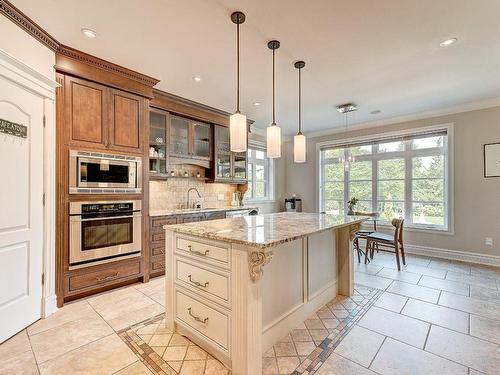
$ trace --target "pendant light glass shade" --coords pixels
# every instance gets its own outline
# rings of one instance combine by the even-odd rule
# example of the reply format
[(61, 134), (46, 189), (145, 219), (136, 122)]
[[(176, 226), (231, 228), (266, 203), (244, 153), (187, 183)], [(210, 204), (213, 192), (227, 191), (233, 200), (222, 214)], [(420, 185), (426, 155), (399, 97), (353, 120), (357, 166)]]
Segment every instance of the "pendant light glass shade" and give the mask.
[(247, 151), (247, 120), (246, 116), (238, 112), (230, 116), (230, 150), (233, 152), (243, 152)]
[(239, 41), (239, 27), (245, 20), (245, 15), (241, 12), (234, 12), (231, 16), (231, 21), (237, 25), (237, 107), (236, 112), (230, 116), (230, 151), (235, 152), (243, 152), (247, 151), (247, 135), (248, 131), (247, 124), (247, 119), (245, 115), (241, 114), (239, 109), (240, 89), (240, 75), (239, 58), (240, 54)]
[(273, 124), (267, 128), (267, 158), (281, 158), (281, 128), (275, 124)]
[(294, 136), (294, 162), (297, 163), (305, 163), (306, 161), (306, 137), (302, 134), (300, 133)]
[(267, 158), (281, 158), (281, 129), (276, 123), (275, 108), (276, 110), (275, 99), (275, 52), (280, 46), (280, 42), (276, 40), (273, 40), (268, 43), (268, 48), (272, 50), (273, 56), (272, 54), (273, 75), (272, 84), (273, 100), (273, 104), (272, 123), (267, 129)]
[(302, 133), (302, 125), (301, 121), (302, 117), (301, 104), (301, 70), (305, 65), (305, 61), (298, 61), (293, 64), (298, 70), (298, 129), (298, 133), (294, 137), (294, 163), (306, 163), (306, 137)]

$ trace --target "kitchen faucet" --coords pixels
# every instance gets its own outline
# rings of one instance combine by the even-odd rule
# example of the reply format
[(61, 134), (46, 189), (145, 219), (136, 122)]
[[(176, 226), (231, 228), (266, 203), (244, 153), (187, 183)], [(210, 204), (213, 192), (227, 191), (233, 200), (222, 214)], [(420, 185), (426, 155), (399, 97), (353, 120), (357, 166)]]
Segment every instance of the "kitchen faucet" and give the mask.
[[(197, 189), (198, 188), (192, 187), (188, 189), (187, 196), (187, 208), (190, 208), (190, 203), (189, 205), (190, 199), (189, 199), (190, 197), (190, 192), (194, 190), (197, 194), (200, 199), (201, 197), (201, 195)], [(194, 209), (194, 205), (193, 203), (193, 207)]]

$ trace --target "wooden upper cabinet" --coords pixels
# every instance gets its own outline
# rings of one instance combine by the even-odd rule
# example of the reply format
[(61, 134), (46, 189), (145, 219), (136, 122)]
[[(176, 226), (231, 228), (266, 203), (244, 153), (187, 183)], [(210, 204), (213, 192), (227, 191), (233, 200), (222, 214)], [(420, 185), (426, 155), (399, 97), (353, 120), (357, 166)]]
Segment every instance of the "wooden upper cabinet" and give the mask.
[(90, 82), (69, 76), (65, 76), (65, 100), (67, 104), (65, 107), (69, 138), (69, 143), (81, 146), (99, 147), (103, 145), (106, 139), (106, 128), (107, 116), (105, 108), (106, 87)]
[(116, 90), (111, 90), (112, 100), (111, 99), (112, 118), (110, 131), (111, 133), (111, 148), (124, 151), (129, 151), (142, 152), (142, 140), (143, 126), (142, 122), (143, 102), (142, 98)]
[(85, 80), (66, 75), (64, 80), (65, 100), (65, 107), (67, 123), (68, 145), (98, 149), (113, 150), (139, 154), (143, 152), (143, 122), (145, 106), (145, 98)]

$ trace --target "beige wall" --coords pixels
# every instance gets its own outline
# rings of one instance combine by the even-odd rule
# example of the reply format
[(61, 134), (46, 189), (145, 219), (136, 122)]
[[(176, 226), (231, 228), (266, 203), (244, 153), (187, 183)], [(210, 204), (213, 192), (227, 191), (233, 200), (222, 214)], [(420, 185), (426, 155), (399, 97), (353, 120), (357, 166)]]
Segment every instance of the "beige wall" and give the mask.
[[(406, 231), (406, 241), (409, 244), (437, 248), (472, 252), (500, 256), (500, 178), (483, 178), (483, 143), (500, 142), (500, 107), (492, 108), (426, 119), (352, 131), (347, 134), (349, 138), (399, 130), (450, 123), (454, 123), (454, 207), (455, 235)], [(307, 163), (301, 165), (293, 163), (293, 151), (291, 142), (285, 143), (285, 185), (279, 188), (286, 194), (297, 193), (303, 200), (304, 211), (313, 212), (317, 211), (317, 181), (316, 168), (317, 164), (316, 143), (343, 138), (344, 133), (308, 139)], [(484, 245), (486, 237), (493, 237), (494, 247)]]
[(55, 62), (55, 53), (39, 42), (4, 16), (0, 16), (0, 48), (9, 54), (38, 72), (53, 80), (55, 79), (55, 72), (54, 68)]

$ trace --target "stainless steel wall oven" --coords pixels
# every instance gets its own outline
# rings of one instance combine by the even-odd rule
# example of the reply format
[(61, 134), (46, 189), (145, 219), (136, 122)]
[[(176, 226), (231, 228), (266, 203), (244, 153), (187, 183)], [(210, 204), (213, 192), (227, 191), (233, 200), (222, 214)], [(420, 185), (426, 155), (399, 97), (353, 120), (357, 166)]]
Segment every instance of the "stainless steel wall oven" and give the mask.
[(75, 266), (98, 261), (102, 261), (133, 254), (140, 254), (142, 242), (141, 235), (142, 230), (141, 219), (141, 201), (136, 199), (131, 201), (108, 201), (86, 202), (70, 202), (70, 265)]

